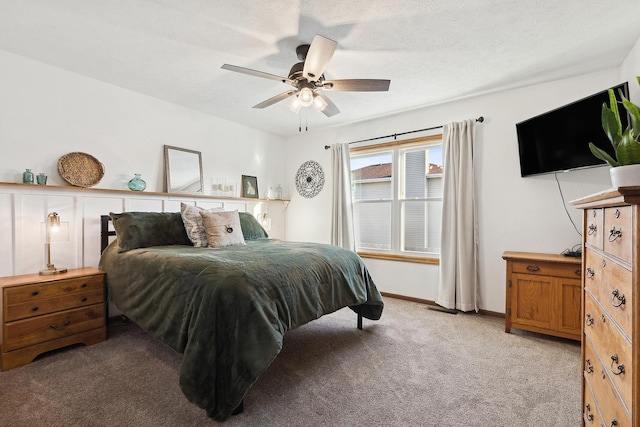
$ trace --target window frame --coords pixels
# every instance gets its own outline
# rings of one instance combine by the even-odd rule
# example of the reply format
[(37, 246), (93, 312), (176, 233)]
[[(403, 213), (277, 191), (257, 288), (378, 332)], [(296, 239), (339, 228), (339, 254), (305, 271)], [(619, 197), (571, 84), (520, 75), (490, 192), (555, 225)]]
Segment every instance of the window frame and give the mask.
[(365, 248), (356, 250), (361, 257), (366, 258), (378, 259), (438, 265), (440, 260), (440, 254), (433, 253), (408, 251), (402, 250), (403, 237), (402, 232), (404, 225), (402, 219), (402, 207), (408, 201), (430, 201), (434, 198), (405, 198), (401, 198), (400, 155), (404, 151), (432, 145), (442, 145), (442, 133), (404, 140), (353, 147), (350, 148), (350, 155), (358, 156), (377, 153), (391, 152), (392, 162), (392, 171), (391, 175), (392, 191), (391, 199), (368, 200), (356, 201), (354, 192), (352, 192), (352, 204), (363, 204), (375, 202), (391, 202), (391, 250), (378, 250)]

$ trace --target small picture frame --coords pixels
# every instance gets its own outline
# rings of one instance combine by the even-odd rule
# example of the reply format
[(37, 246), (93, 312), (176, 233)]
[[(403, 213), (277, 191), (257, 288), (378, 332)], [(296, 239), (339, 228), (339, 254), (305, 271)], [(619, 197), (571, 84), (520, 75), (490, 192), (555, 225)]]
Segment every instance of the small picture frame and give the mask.
[(257, 198), (259, 197), (257, 181), (257, 177), (253, 176), (242, 175), (242, 197), (247, 198)]

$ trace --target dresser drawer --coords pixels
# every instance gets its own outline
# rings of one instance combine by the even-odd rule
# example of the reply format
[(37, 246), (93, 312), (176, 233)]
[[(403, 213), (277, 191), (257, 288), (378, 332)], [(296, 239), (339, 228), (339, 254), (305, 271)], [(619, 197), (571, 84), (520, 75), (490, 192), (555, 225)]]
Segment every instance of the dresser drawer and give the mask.
[(605, 309), (610, 316), (623, 330), (627, 337), (631, 337), (632, 319), (634, 305), (632, 287), (632, 272), (609, 258), (593, 250), (587, 248), (585, 254), (585, 285)]
[(604, 382), (609, 387), (614, 387), (617, 392), (623, 400), (628, 411), (631, 407), (632, 399), (631, 375), (627, 376), (626, 367), (625, 368), (625, 374), (617, 375), (612, 374), (611, 365), (611, 359), (607, 360), (603, 359), (599, 353), (595, 350), (589, 337), (586, 337), (583, 343), (584, 347), (584, 375), (589, 381), (594, 389), (599, 389), (605, 386)]
[(626, 262), (630, 263), (632, 259), (633, 231), (632, 224), (633, 212), (631, 206), (606, 208), (604, 211), (604, 231), (603, 248), (605, 252), (609, 253)]
[(596, 304), (589, 293), (585, 291), (585, 336), (584, 343), (590, 343), (599, 362), (597, 364), (592, 356), (590, 361), (595, 367), (597, 375), (605, 375), (618, 391), (628, 408), (631, 408), (633, 368), (631, 343), (619, 332), (609, 316)]
[(585, 380), (583, 381), (584, 405), (583, 411), (584, 427), (599, 427), (603, 426), (597, 402), (593, 395), (591, 387), (591, 381), (585, 377)]
[(588, 209), (585, 213), (585, 223), (586, 229), (585, 242), (599, 249), (603, 249), (604, 220), (603, 219), (603, 209), (599, 209)]
[(512, 266), (512, 273), (518, 273), (568, 278), (581, 279), (581, 264), (566, 264), (547, 262), (540, 262), (533, 260), (529, 261), (513, 261)]
[(2, 352), (9, 351), (64, 337), (104, 326), (105, 318), (104, 303), (36, 317), (3, 324), (5, 345)]

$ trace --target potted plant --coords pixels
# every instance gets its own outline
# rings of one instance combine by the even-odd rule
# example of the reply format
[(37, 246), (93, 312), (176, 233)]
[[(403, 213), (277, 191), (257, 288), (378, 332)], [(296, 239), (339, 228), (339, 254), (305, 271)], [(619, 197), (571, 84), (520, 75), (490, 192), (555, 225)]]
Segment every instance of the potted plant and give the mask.
[[(603, 160), (612, 167), (610, 171), (613, 187), (632, 186), (640, 186), (640, 107), (629, 101), (620, 90), (620, 102), (613, 90), (609, 89), (609, 95), (610, 105), (603, 104), (601, 118), (603, 128), (614, 148), (615, 158), (610, 155), (590, 142), (589, 147), (591, 151), (597, 158)], [(624, 107), (629, 114), (630, 120), (629, 125), (623, 130), (620, 118), (619, 103)], [(637, 79), (640, 85), (640, 75)]]

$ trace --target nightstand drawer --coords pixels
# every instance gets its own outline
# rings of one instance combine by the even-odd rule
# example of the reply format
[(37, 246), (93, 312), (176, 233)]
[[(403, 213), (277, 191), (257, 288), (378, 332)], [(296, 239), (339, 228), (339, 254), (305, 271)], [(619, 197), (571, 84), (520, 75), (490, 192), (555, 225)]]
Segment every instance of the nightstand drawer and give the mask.
[(85, 292), (99, 290), (103, 290), (103, 276), (90, 276), (88, 277), (80, 278), (76, 279), (64, 280), (59, 282), (59, 292), (61, 296), (68, 294), (72, 294)]
[(8, 323), (4, 324), (4, 335), (5, 345), (2, 352), (10, 351), (44, 342), (53, 340), (97, 328), (104, 327), (105, 321), (105, 313), (104, 304), (100, 303), (82, 308), (75, 309)]
[(40, 283), (42, 284), (37, 284), (15, 287), (5, 288), (4, 293), (5, 304), (8, 306), (22, 303), (35, 301), (48, 298), (57, 297), (59, 293), (59, 287), (54, 283)]

